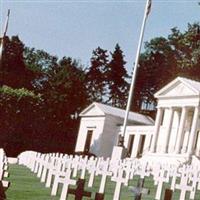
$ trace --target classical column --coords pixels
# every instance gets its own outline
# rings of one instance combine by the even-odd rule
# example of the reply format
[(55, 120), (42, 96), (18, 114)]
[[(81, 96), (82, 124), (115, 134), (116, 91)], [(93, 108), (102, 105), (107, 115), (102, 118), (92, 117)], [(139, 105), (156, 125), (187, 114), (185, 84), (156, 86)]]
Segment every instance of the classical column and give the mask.
[(194, 146), (194, 142), (196, 141), (194, 141), (196, 137), (197, 128), (199, 116), (199, 106), (195, 107), (195, 108), (193, 117), (191, 131), (189, 136), (189, 140), (187, 152), (188, 154), (192, 154), (194, 149), (193, 150)]
[(169, 144), (170, 135), (173, 121), (174, 109), (171, 107), (170, 106), (169, 113), (169, 119), (166, 130), (166, 138), (163, 148), (163, 153), (167, 153)]
[(139, 144), (141, 135), (140, 134), (136, 134), (134, 139), (134, 143), (131, 154), (131, 158), (136, 158), (138, 153)]
[(187, 113), (187, 107), (183, 107), (182, 109), (180, 122), (178, 130), (177, 139), (175, 149), (175, 153), (180, 153), (181, 148), (182, 144), (183, 137), (185, 124)]
[(156, 117), (155, 126), (155, 131), (152, 138), (150, 150), (151, 153), (154, 153), (156, 150), (157, 143), (158, 137), (159, 132), (162, 119), (164, 110), (162, 109), (164, 108), (158, 108)]

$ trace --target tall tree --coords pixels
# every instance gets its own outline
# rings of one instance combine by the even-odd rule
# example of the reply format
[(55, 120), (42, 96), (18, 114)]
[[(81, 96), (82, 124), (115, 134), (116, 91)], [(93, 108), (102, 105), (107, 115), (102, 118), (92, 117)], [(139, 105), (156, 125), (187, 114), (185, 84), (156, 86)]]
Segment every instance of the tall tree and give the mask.
[(106, 76), (108, 85), (109, 93), (109, 103), (113, 106), (115, 106), (121, 108), (125, 108), (127, 100), (128, 93), (128, 89), (129, 85), (127, 81), (128, 75), (126, 70), (125, 67), (126, 61), (125, 63), (123, 52), (120, 47), (119, 44), (116, 44), (114, 52), (112, 53), (111, 54), (112, 57), (110, 62), (106, 71)]
[(26, 67), (23, 57), (24, 45), (18, 36), (13, 36), (11, 39), (7, 37), (5, 37), (4, 42), (4, 46), (2, 58), (2, 65), (0, 71), (0, 79), (1, 85), (6, 85), (10, 86), (14, 88), (20, 88), (24, 87), (30, 89), (32, 88), (32, 81), (34, 80), (35, 76), (33, 72)]
[(87, 88), (89, 95), (90, 101), (93, 102), (93, 101), (100, 102), (104, 102), (106, 99), (106, 90), (105, 85), (106, 87), (105, 71), (108, 63), (108, 59), (107, 50), (101, 49), (103, 48), (98, 47), (97, 49), (93, 51), (92, 57), (91, 60), (91, 64), (90, 68), (89, 68), (86, 76), (87, 84)]
[(87, 95), (85, 85), (85, 74), (83, 70), (77, 61), (70, 58), (65, 57), (59, 61), (59, 63), (49, 70), (47, 74), (48, 78), (44, 83), (41, 92), (49, 110), (48, 111), (52, 117), (52, 120), (57, 123), (57, 129), (60, 129), (61, 132), (64, 126), (66, 128), (67, 124), (70, 119), (70, 115), (74, 113), (83, 109), (87, 104)]

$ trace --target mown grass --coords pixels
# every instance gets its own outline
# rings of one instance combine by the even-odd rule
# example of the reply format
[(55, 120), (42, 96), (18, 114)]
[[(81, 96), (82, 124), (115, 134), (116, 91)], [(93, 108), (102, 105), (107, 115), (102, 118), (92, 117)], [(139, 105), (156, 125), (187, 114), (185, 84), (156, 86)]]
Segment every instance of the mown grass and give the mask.
[[(10, 175), (8, 179), (11, 183), (10, 187), (6, 192), (7, 200), (59, 200), (61, 187), (59, 189), (57, 197), (51, 197), (51, 188), (46, 188), (44, 183), (41, 183), (34, 173), (33, 173), (27, 168), (23, 166), (15, 165), (9, 165), (9, 171)], [(155, 194), (156, 188), (151, 177), (145, 179), (145, 187), (150, 188), (150, 194), (142, 197), (143, 200), (152, 200), (155, 198)], [(115, 183), (108, 178), (106, 183), (105, 200), (112, 200), (115, 187)], [(95, 196), (95, 192), (98, 192), (100, 182), (101, 178), (100, 177), (96, 177), (92, 188), (87, 188), (87, 179), (86, 184), (85, 190), (92, 192), (92, 200)], [(133, 194), (129, 191), (128, 187), (123, 186), (121, 192), (121, 200), (133, 200), (134, 198)], [(138, 179), (136, 175), (133, 180), (128, 184), (131, 185), (136, 186)], [(179, 200), (179, 191), (176, 191), (173, 195), (173, 200)], [(164, 184), (164, 188), (162, 194), (162, 199), (164, 199), (164, 192), (165, 188), (170, 188), (170, 184)], [(198, 191), (195, 197), (195, 200), (200, 200), (200, 194)], [(69, 195), (68, 198), (70, 200), (74, 199), (74, 195)], [(186, 200), (189, 199), (189, 194), (186, 195)], [(89, 198), (84, 198), (85, 200)]]

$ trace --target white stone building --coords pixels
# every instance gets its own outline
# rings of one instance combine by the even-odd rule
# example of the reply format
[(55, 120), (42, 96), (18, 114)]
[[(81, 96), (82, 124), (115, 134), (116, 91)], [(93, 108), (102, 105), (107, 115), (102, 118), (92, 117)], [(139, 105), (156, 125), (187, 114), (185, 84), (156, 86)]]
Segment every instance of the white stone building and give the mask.
[(200, 82), (194, 81), (189, 79), (178, 77), (156, 93), (155, 96), (157, 99), (157, 112), (155, 124), (154, 126), (128, 126), (125, 137), (125, 145), (127, 148), (131, 148), (131, 157), (136, 157), (141, 149), (141, 140), (144, 146), (143, 151), (139, 153), (145, 156), (156, 156), (164, 157), (185, 158), (186, 161), (191, 155), (200, 156), (200, 111)]
[[(134, 113), (130, 113), (129, 123), (126, 130), (124, 141), (124, 145), (127, 150), (130, 157), (153, 156), (157, 159), (158, 156), (166, 158), (166, 157), (170, 157), (187, 160), (192, 154), (200, 158), (200, 82), (194, 81), (189, 79), (178, 77), (156, 93), (155, 96), (157, 99), (157, 113), (155, 123), (155, 125), (152, 120), (146, 116)], [(98, 156), (102, 156), (106, 157), (111, 155), (113, 146), (117, 144), (118, 134), (121, 133), (124, 115), (124, 111), (97, 103), (93, 103), (81, 113), (81, 123), (75, 151), (83, 151), (88, 149), (92, 153), (96, 154)], [(92, 137), (86, 140), (89, 136), (91, 132)]]
[[(125, 115), (125, 111), (121, 109), (116, 108), (106, 105), (98, 103), (93, 103), (80, 113), (81, 120), (80, 125), (77, 141), (75, 149), (75, 152), (89, 152), (94, 154), (97, 156), (110, 157), (112, 153), (114, 145), (117, 145), (120, 127), (123, 123), (123, 119)], [(154, 121), (150, 117), (136, 113), (130, 111), (128, 125), (139, 125), (144, 127), (148, 125), (153, 125)]]

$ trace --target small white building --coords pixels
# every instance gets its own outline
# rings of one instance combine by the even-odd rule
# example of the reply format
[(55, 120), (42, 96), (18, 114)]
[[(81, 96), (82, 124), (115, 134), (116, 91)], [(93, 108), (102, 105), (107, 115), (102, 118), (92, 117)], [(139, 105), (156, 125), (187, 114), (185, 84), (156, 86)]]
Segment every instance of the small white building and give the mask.
[[(97, 156), (110, 157), (112, 153), (114, 145), (117, 145), (119, 133), (120, 131), (120, 127), (123, 123), (124, 118), (125, 114), (125, 110), (124, 110), (110, 106), (95, 102), (93, 103), (80, 113), (81, 120), (80, 125), (77, 141), (75, 149), (75, 152), (89, 152), (94, 154)], [(128, 125), (136, 125), (145, 127), (146, 126), (153, 125), (154, 121), (150, 117), (136, 113), (130, 111)]]
[(144, 155), (153, 156), (170, 157), (184, 158), (187, 160), (191, 155), (200, 156), (200, 82), (194, 81), (189, 79), (178, 77), (156, 93), (155, 96), (158, 100), (157, 105), (157, 112), (155, 124), (154, 126), (128, 126), (125, 136), (125, 145), (131, 153), (131, 157), (136, 157), (140, 154)]

